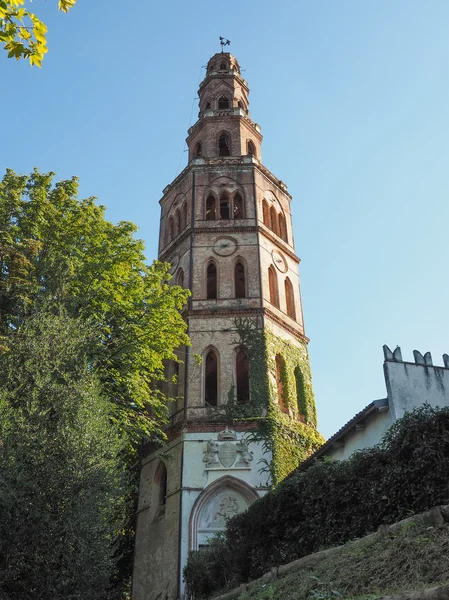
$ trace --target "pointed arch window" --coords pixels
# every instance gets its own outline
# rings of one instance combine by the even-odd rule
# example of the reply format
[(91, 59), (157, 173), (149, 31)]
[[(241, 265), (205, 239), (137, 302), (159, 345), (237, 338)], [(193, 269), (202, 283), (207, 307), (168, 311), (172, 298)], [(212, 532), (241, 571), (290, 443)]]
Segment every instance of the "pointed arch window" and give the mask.
[(229, 197), (225, 194), (223, 194), (220, 198), (220, 218), (223, 219), (229, 219), (230, 217), (230, 208)]
[(287, 400), (285, 396), (285, 391), (283, 382), (283, 378), (285, 374), (285, 362), (281, 355), (277, 354), (275, 359), (276, 367), (276, 380), (278, 396), (278, 401), (280, 409), (284, 413), (288, 413), (288, 405)]
[(229, 138), (226, 134), (222, 134), (219, 138), (218, 144), (219, 148), (219, 156), (230, 156), (230, 145)]
[(168, 242), (170, 242), (174, 237), (174, 220), (172, 216), (170, 216), (168, 223)]
[(277, 275), (273, 266), (271, 264), (268, 269), (269, 289), (270, 299), (270, 303), (275, 306), (279, 308), (279, 301), (278, 286)]
[(176, 227), (176, 235), (179, 234), (182, 229), (181, 214), (181, 212), (179, 208), (176, 211), (175, 215)]
[(256, 149), (254, 144), (250, 139), (247, 144), (247, 154), (251, 156), (256, 156)]
[(182, 269), (179, 269), (176, 282), (178, 286), (183, 287), (184, 287), (184, 273)]
[(284, 282), (285, 293), (286, 303), (286, 308), (288, 316), (295, 320), (296, 320), (295, 304), (293, 286), (289, 278), (287, 277)]
[(202, 146), (201, 142), (199, 142), (196, 144), (195, 151), (195, 157), (201, 157), (202, 155)]
[(183, 228), (185, 228), (187, 226), (188, 214), (188, 210), (187, 203), (186, 201), (183, 205), (182, 210), (183, 217), (182, 220), (183, 224)]
[(154, 479), (154, 483), (157, 488), (157, 501), (160, 508), (165, 507), (166, 503), (167, 489), (167, 470), (165, 464), (161, 461), (156, 470)]
[(221, 96), (219, 99), (218, 104), (218, 108), (221, 109), (228, 109), (230, 108), (230, 104), (229, 99), (225, 96)]
[(271, 205), (270, 212), (270, 218), (271, 230), (277, 235), (278, 235), (278, 231), (277, 216), (275, 208)]
[(205, 106), (205, 110), (207, 110), (211, 109), (211, 103), (209, 102), (207, 102)]
[(263, 221), (264, 225), (269, 228), (270, 227), (269, 214), (269, 209), (267, 201), (264, 198), (262, 202)]
[(214, 350), (210, 350), (207, 354), (205, 362), (205, 404), (209, 406), (217, 406), (218, 400), (218, 358), (216, 353)]
[(245, 273), (245, 269), (244, 265), (240, 260), (235, 264), (234, 273), (235, 298), (242, 298), (246, 297), (246, 288)]
[(250, 402), (249, 372), (249, 362), (247, 354), (244, 349), (240, 349), (237, 353), (236, 358), (236, 388), (237, 402), (240, 404), (246, 404)]
[(207, 197), (206, 204), (206, 220), (215, 220), (216, 218), (216, 200), (214, 196), (210, 195)]
[(227, 70), (227, 67), (225, 63), (221, 63), (220, 66), (220, 70)]
[(217, 299), (217, 270), (216, 266), (214, 262), (210, 262), (207, 267), (207, 290), (206, 299)]
[(279, 213), (278, 218), (279, 232), (279, 236), (282, 240), (287, 241), (286, 223), (284, 215), (281, 213)]
[(243, 199), (241, 195), (238, 193), (234, 196), (233, 203), (233, 211), (234, 217), (235, 219), (239, 219), (244, 217), (243, 203)]
[(300, 421), (305, 422), (305, 397), (304, 380), (302, 372), (299, 366), (296, 366), (294, 372), (296, 386), (297, 400), (298, 413), (298, 417)]

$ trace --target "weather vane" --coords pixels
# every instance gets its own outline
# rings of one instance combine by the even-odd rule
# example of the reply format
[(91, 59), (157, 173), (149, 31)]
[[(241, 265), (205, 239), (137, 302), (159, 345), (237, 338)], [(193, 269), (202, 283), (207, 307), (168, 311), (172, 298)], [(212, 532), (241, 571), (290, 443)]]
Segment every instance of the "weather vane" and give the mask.
[(222, 47), (222, 53), (225, 45), (230, 45), (230, 40), (229, 40), (225, 38), (220, 36), (219, 39), (220, 39), (220, 43)]

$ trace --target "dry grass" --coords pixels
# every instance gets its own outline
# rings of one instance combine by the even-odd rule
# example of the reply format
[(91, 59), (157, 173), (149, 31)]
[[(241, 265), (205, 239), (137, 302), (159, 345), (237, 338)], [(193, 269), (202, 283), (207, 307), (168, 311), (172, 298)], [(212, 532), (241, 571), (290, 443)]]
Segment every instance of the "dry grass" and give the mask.
[(415, 523), (408, 523), (399, 531), (391, 534), (386, 538), (375, 536), (346, 544), (342, 550), (310, 568), (305, 567), (274, 582), (259, 586), (240, 596), (239, 600), (337, 600), (368, 599), (405, 590), (416, 590), (447, 582), (449, 578), (449, 525), (438, 529)]

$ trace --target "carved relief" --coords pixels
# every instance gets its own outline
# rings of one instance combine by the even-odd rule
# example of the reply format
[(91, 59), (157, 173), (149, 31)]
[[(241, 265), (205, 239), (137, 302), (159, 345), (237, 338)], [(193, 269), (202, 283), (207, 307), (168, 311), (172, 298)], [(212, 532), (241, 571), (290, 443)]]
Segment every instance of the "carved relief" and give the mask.
[(210, 536), (218, 529), (224, 528), (228, 519), (244, 511), (249, 506), (247, 502), (239, 492), (229, 489), (224, 489), (221, 493), (217, 494), (203, 509), (199, 521), (199, 532), (208, 532)]
[(225, 442), (219, 445), (218, 456), (221, 464), (226, 468), (230, 468), (234, 463), (237, 457), (237, 451), (236, 444), (231, 442)]
[(244, 438), (237, 443), (237, 453), (239, 453), (239, 460), (237, 465), (242, 464), (250, 467), (250, 463), (253, 459), (253, 453), (249, 451), (248, 443)]
[(203, 462), (206, 462), (207, 467), (215, 466), (219, 466), (218, 455), (218, 446), (216, 442), (212, 440), (208, 440), (207, 447), (203, 458)]
[(253, 454), (249, 449), (249, 445), (246, 439), (237, 440), (237, 433), (227, 428), (218, 434), (217, 441), (213, 440), (208, 440), (202, 461), (206, 463), (206, 469), (217, 469), (223, 468), (227, 469), (236, 468), (251, 468), (251, 462), (253, 459)]

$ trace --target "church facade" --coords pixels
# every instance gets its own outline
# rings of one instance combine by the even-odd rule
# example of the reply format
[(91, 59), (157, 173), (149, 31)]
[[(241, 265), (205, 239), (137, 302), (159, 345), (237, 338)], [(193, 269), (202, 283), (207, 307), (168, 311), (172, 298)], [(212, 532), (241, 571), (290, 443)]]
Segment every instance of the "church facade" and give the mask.
[[(133, 581), (133, 600), (173, 600), (183, 598), (182, 571), (190, 551), (207, 546), (210, 538), (225, 527), (227, 519), (239, 513), (267, 491), (270, 485), (295, 465), (286, 465), (289, 448), (310, 453), (314, 449), (309, 442), (302, 444), (302, 439), (316, 438), (316, 419), (303, 319), (298, 270), (300, 261), (295, 252), (291, 216), (291, 200), (286, 186), (262, 164), (262, 137), (260, 127), (250, 119), (247, 81), (242, 78), (238, 62), (231, 54), (222, 52), (210, 58), (199, 92), (199, 119), (188, 131), (188, 165), (162, 193), (160, 226), (159, 259), (171, 263), (172, 283), (189, 288), (192, 293), (184, 313), (192, 346), (179, 349), (180, 362), (167, 365), (173, 381), (168, 392), (176, 399), (172, 404), (165, 448), (146, 447), (142, 456)], [(284, 433), (278, 439), (288, 438), (285, 432), (294, 431), (290, 448), (274, 442), (278, 425)]]

